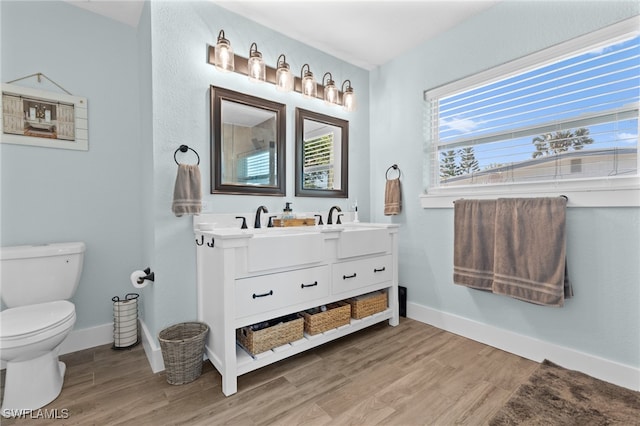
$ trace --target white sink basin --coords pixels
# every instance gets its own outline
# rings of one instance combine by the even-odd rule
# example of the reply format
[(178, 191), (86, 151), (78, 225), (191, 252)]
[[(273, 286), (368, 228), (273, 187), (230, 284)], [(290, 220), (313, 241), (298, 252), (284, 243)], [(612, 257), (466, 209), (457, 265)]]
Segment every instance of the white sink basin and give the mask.
[(304, 227), (288, 228), (268, 228), (253, 230), (253, 237), (248, 240), (247, 266), (249, 271), (255, 271), (280, 268), (320, 262), (323, 258), (324, 238), (320, 232), (312, 227), (308, 229)]
[(295, 227), (273, 227), (269, 228), (267, 227), (255, 229), (256, 228), (243, 230), (254, 235), (254, 237), (272, 236), (293, 235), (301, 234), (318, 233), (319, 229), (313, 226), (299, 226)]
[(392, 239), (387, 225), (381, 225), (366, 223), (347, 223), (338, 225), (258, 228), (240, 229), (236, 227), (217, 227), (213, 224), (206, 224), (206, 229), (200, 229), (201, 232), (213, 234), (214, 238), (245, 238), (247, 242), (246, 264), (248, 272), (253, 272), (285, 268), (300, 265), (311, 265), (324, 261), (325, 253), (325, 239), (329, 233), (333, 235), (329, 238), (337, 243), (337, 250), (336, 254), (338, 258), (346, 258), (391, 252)]
[(391, 237), (388, 229), (363, 225), (351, 226), (347, 225), (341, 233), (338, 242), (338, 246), (337, 257), (343, 258), (373, 254), (378, 253), (391, 252)]

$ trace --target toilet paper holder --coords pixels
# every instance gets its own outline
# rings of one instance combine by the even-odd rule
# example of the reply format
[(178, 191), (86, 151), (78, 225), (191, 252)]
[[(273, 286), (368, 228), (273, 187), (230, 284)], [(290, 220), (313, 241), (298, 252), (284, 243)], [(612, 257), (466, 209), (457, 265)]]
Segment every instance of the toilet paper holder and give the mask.
[(143, 277), (139, 277), (137, 280), (138, 284), (141, 284), (145, 281), (143, 280), (148, 280), (153, 282), (155, 278), (155, 273), (151, 271), (150, 267), (148, 267), (143, 270), (143, 272), (147, 275)]

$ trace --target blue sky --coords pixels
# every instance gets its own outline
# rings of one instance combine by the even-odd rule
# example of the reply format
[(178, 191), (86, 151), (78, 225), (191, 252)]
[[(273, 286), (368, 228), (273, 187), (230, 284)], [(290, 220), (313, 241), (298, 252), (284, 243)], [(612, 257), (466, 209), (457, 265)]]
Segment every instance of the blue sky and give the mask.
[[(453, 143), (503, 132), (519, 131), (546, 123), (561, 125), (564, 120), (589, 119), (592, 124), (583, 124), (577, 127), (588, 127), (594, 142), (589, 149), (638, 147), (638, 117), (611, 121), (595, 118), (623, 108), (627, 110), (637, 109), (640, 101), (640, 35), (609, 46), (601, 47), (527, 72), (521, 75), (505, 79), (461, 93), (440, 99), (440, 142)], [(499, 142), (474, 146), (481, 169), (492, 163), (504, 163), (508, 160), (515, 162), (531, 159), (535, 147), (531, 139), (541, 134), (534, 129), (525, 136)], [(509, 150), (511, 155), (504, 157), (505, 147)]]

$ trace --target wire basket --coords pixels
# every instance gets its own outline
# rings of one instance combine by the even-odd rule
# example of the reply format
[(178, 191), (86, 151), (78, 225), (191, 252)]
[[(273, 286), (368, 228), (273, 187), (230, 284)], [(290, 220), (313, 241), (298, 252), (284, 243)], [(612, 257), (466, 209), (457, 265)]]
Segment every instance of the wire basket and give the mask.
[(163, 330), (159, 333), (159, 339), (166, 372), (167, 382), (173, 385), (178, 385), (188, 383), (193, 381), (201, 375), (203, 360), (205, 341), (209, 328), (206, 324), (199, 322), (186, 322), (173, 325)]
[(139, 343), (138, 322), (138, 305), (137, 301), (139, 294), (133, 293), (129, 293), (122, 299), (117, 296), (112, 297), (113, 305), (114, 328), (113, 331), (114, 343), (112, 349), (129, 349)]

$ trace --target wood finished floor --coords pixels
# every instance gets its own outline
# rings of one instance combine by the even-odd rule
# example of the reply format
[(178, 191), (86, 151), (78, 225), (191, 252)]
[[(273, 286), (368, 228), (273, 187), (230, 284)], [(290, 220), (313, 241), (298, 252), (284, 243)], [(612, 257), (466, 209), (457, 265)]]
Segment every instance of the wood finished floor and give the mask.
[(141, 345), (127, 351), (114, 351), (108, 345), (60, 356), (67, 365), (64, 387), (59, 397), (45, 408), (67, 419), (39, 419), (36, 412), (25, 418), (1, 419), (2, 425), (217, 425), (449, 425), (456, 424), (481, 425), (487, 422), (536, 368), (537, 363), (403, 317), (399, 326), (390, 328), (386, 322), (242, 376), (238, 380), (238, 393), (226, 398), (221, 391), (221, 377), (208, 361), (204, 363), (202, 376), (190, 384), (176, 386), (167, 384), (164, 373), (152, 373)]

